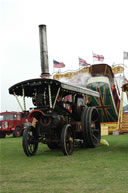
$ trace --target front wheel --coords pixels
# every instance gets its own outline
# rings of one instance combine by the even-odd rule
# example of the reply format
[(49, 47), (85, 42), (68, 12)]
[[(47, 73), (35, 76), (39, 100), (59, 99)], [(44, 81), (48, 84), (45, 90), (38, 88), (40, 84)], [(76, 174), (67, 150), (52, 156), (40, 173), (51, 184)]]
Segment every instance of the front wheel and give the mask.
[(31, 126), (30, 126), (26, 128), (23, 133), (23, 142), (22, 140), (23, 149), (25, 153), (27, 156), (31, 156), (35, 155), (36, 152), (38, 148), (38, 142), (36, 141), (35, 134), (35, 128)]
[(0, 138), (5, 138), (6, 134), (4, 134), (1, 130), (0, 132)]
[(71, 125), (67, 124), (65, 125), (64, 126), (62, 130), (61, 137), (61, 144), (62, 150), (65, 156), (66, 155), (71, 155), (73, 153), (74, 147), (74, 136), (73, 131), (71, 127)]
[(21, 135), (21, 128), (17, 126), (13, 132), (13, 137), (20, 137)]

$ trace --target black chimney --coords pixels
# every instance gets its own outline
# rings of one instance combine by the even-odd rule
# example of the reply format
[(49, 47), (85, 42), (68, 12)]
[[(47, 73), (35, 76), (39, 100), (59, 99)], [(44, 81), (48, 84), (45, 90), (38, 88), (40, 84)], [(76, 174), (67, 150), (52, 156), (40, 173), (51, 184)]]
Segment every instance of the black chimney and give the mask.
[(47, 40), (47, 36), (46, 25), (39, 25), (39, 30), (40, 46), (40, 50), (41, 66), (41, 77), (49, 76), (49, 68), (48, 59), (48, 55)]

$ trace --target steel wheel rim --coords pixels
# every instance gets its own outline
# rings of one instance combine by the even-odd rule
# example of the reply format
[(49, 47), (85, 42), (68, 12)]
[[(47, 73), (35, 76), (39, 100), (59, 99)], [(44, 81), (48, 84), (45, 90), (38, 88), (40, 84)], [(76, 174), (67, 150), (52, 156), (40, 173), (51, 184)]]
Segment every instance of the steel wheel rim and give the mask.
[(61, 142), (62, 148), (64, 155), (68, 155), (67, 156), (72, 154), (72, 153), (74, 149), (74, 136), (73, 131), (70, 124), (67, 124), (66, 126), (65, 124), (62, 130), (61, 137)]
[[(65, 147), (66, 150), (68, 155), (70, 155), (72, 153), (73, 143), (74, 139), (73, 141), (73, 136), (71, 136), (72, 134), (71, 130), (70, 132), (71, 128), (69, 127), (68, 126), (67, 131), (65, 134), (65, 143), (64, 141), (65, 145), (66, 149)], [(68, 133), (67, 134), (67, 132), (68, 132)]]
[(36, 144), (34, 142), (34, 138), (32, 130), (30, 129), (28, 132), (27, 136), (27, 140), (28, 144), (27, 147), (29, 152), (32, 153), (35, 151)]
[(100, 138), (99, 135), (100, 137), (99, 132), (100, 134), (99, 125), (99, 116), (96, 109), (93, 109), (90, 123), (91, 133), (93, 139), (97, 142), (98, 142)]

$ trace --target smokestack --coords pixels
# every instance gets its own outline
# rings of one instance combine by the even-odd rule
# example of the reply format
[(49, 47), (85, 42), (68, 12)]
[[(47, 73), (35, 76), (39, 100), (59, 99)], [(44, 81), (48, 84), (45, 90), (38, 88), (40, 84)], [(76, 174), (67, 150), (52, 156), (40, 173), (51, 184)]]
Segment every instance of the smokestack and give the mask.
[(39, 25), (39, 30), (40, 46), (40, 50), (41, 66), (41, 76), (42, 78), (48, 76), (49, 76), (49, 68), (48, 59), (48, 55), (47, 40), (47, 36), (46, 25)]

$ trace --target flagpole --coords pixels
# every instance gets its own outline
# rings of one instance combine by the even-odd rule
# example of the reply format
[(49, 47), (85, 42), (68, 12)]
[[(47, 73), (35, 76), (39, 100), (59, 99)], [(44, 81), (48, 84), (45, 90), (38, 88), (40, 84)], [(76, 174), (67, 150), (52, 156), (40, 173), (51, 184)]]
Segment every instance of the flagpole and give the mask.
[(78, 57), (79, 67), (78, 76), (80, 73), (80, 62), (79, 59), (80, 61), (79, 57), (78, 55)]
[[(124, 51), (123, 53), (123, 68), (124, 66)], [(123, 71), (123, 79), (124, 77), (124, 69)]]
[(55, 73), (54, 62), (54, 58), (53, 61), (53, 73)]
[(93, 63), (94, 65), (94, 62), (93, 51), (92, 51)]
[(79, 67), (79, 71), (80, 69), (80, 67), (79, 56), (78, 57)]

